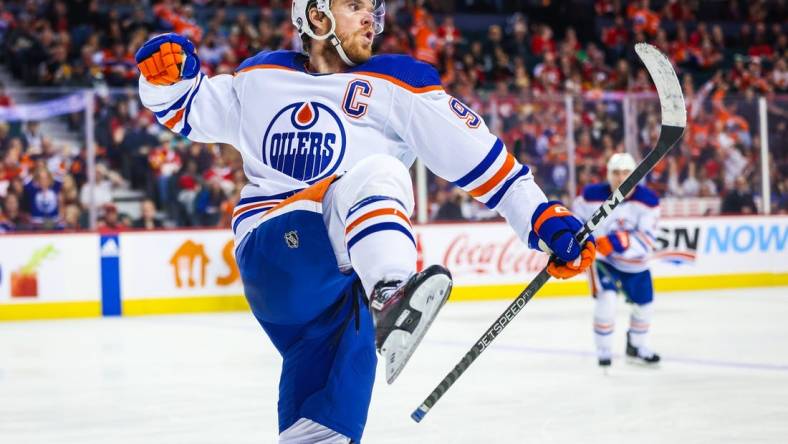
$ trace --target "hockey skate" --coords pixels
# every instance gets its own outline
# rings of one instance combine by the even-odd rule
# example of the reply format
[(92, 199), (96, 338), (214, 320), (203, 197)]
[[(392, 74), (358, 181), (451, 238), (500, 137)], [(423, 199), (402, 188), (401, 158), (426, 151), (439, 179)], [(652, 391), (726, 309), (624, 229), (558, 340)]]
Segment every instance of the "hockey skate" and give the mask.
[(647, 348), (648, 347), (636, 347), (631, 344), (630, 335), (627, 331), (627, 339), (626, 354), (627, 358), (630, 363), (646, 365), (647, 366), (656, 366), (660, 361), (660, 356)]
[(439, 265), (433, 265), (422, 271), (413, 275), (405, 282), (398, 281), (380, 282), (376, 285), (370, 298), (370, 306), (376, 326), (376, 349), (384, 357), (386, 365), (386, 380), (390, 384), (396, 379), (421, 341), (440, 309), (449, 297), (452, 287), (451, 275), (447, 269)]

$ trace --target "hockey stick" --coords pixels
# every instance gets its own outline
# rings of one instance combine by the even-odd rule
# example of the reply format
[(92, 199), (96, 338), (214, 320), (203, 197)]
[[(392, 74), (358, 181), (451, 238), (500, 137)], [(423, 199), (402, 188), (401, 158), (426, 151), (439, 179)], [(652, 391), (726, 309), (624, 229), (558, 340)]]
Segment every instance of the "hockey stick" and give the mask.
[[(605, 220), (635, 187), (640, 180), (644, 178), (681, 138), (686, 126), (686, 108), (678, 79), (670, 62), (658, 49), (646, 43), (637, 43), (635, 47), (635, 51), (651, 75), (659, 96), (662, 123), (660, 135), (655, 148), (650, 152), (623, 182), (595, 212), (576, 235), (577, 242), (582, 246), (596, 227)], [(550, 278), (546, 266), (499, 317), (455, 367), (439, 384), (411, 415), (413, 421), (420, 422), (427, 413), (476, 359), (492, 342)]]

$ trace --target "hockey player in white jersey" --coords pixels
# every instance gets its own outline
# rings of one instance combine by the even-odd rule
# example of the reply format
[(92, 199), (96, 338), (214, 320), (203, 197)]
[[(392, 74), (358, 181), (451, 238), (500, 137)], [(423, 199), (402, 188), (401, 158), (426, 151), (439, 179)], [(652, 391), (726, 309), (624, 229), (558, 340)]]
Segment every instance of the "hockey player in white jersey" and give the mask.
[[(599, 365), (608, 368), (611, 364), (616, 300), (619, 290), (623, 293), (632, 307), (627, 338), (626, 354), (629, 359), (651, 365), (658, 363), (661, 358), (648, 347), (648, 334), (652, 317), (653, 285), (648, 263), (654, 249), (656, 224), (659, 216), (659, 200), (655, 193), (644, 186), (638, 185), (631, 193), (595, 231), (598, 256), (589, 273), (595, 304), (593, 326)], [(628, 153), (616, 153), (607, 162), (608, 183), (589, 184), (575, 202), (573, 209), (581, 219), (589, 219), (594, 212), (636, 167), (634, 159)]]
[(539, 238), (541, 247), (556, 252), (549, 265), (550, 274), (565, 279), (588, 268), (596, 252), (592, 241), (579, 246), (573, 237), (582, 224), (558, 202), (548, 202), (527, 166), (519, 164), (474, 112), (442, 89), (437, 72), (430, 66), (403, 55), (372, 56), (372, 39), (383, 30), (383, 5), (369, 0), (294, 0), (291, 19), (305, 41), (305, 52), (277, 51), (260, 53), (244, 61), (233, 75), (203, 76), (193, 45), (180, 35), (166, 34), (147, 41), (135, 56), (142, 75), (139, 84), (141, 100), (165, 126), (195, 141), (229, 143), (241, 153), (248, 182), (233, 216), (237, 260), (250, 309), (283, 357), (278, 406), (280, 442), (360, 442), (374, 382), (377, 349), (385, 361), (387, 382), (392, 383), (408, 360), (449, 295), (452, 283), (449, 271), (437, 264), (418, 272), (410, 216), (415, 205), (408, 168), (417, 156), (435, 173), (449, 180), (504, 216), (522, 240)]

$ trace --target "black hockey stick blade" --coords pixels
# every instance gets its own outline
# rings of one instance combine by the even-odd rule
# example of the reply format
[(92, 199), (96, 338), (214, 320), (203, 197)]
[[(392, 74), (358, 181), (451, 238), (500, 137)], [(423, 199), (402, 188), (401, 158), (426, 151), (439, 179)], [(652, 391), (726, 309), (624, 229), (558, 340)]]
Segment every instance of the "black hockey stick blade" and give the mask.
[[(660, 135), (656, 145), (632, 172), (601, 206), (597, 209), (576, 235), (577, 241), (582, 245), (598, 225), (603, 222), (634, 188), (655, 166), (681, 138), (686, 126), (686, 108), (678, 79), (670, 62), (657, 48), (645, 43), (640, 43), (635, 46), (636, 52), (646, 67), (657, 89), (660, 102), (662, 123)], [(550, 278), (545, 266), (540, 272), (487, 330), (461, 360), (410, 416), (414, 421), (420, 422), (428, 412), (477, 358), (503, 330)]]

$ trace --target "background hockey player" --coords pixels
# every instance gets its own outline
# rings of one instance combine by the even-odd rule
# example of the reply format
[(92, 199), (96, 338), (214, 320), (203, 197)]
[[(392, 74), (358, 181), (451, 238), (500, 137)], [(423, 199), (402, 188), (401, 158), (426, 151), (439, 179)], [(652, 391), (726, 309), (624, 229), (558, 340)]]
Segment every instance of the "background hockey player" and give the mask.
[[(598, 257), (590, 271), (591, 286), (595, 302), (593, 325), (599, 366), (611, 366), (616, 301), (617, 295), (620, 290), (632, 305), (626, 351), (628, 357), (642, 363), (657, 364), (661, 358), (649, 349), (647, 340), (652, 317), (653, 285), (648, 263), (654, 248), (656, 223), (659, 215), (659, 200), (655, 193), (639, 184), (634, 190), (595, 231)], [(608, 182), (589, 185), (575, 202), (574, 209), (579, 218), (588, 219), (593, 213), (636, 167), (634, 159), (628, 153), (616, 153), (607, 162)]]
[(443, 91), (435, 68), (406, 56), (371, 56), (373, 37), (382, 31), (384, 7), (369, 0), (294, 0), (291, 19), (305, 41), (305, 54), (289, 51), (262, 52), (244, 61), (233, 75), (203, 76), (193, 45), (181, 35), (167, 34), (150, 39), (137, 53), (142, 101), (165, 126), (195, 141), (229, 143), (241, 152), (248, 181), (231, 222), (236, 238), (236, 256), (248, 301), (254, 314), (283, 357), (278, 409), (281, 442), (343, 442), (361, 440), (375, 375), (376, 347), (385, 360), (387, 381), (395, 380), (451, 291), (450, 272), (436, 264), (416, 274), (416, 251), (409, 218), (414, 206), (409, 167), (417, 156), (435, 173), (451, 181), (506, 218), (519, 237), (556, 254), (548, 269), (556, 277), (569, 278), (588, 268), (596, 252), (592, 241), (579, 246), (573, 237), (582, 225), (558, 202), (548, 202), (527, 166), (519, 164), (473, 111)]

